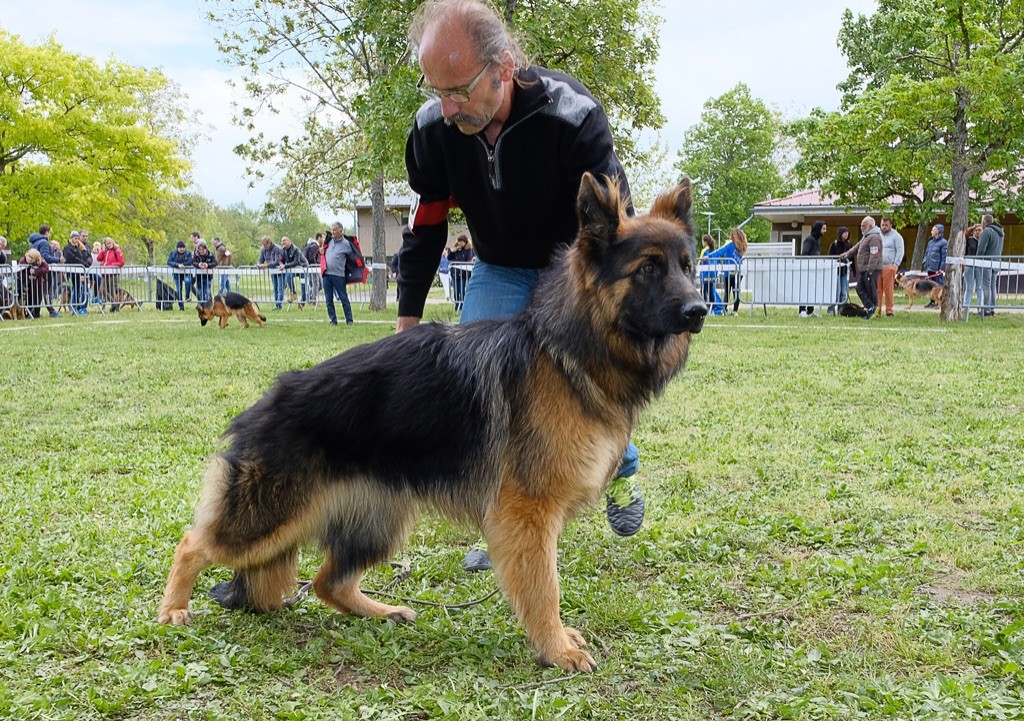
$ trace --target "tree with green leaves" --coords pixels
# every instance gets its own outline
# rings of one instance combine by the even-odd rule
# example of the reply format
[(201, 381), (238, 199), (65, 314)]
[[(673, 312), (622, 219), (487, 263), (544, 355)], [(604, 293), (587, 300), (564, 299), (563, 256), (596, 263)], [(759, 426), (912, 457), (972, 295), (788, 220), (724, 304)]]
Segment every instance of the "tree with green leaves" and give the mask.
[[(724, 94), (706, 101), (698, 123), (686, 131), (676, 166), (679, 171), (690, 176), (694, 187), (694, 207), (714, 214), (714, 223), (726, 233), (747, 219), (753, 206), (769, 198), (787, 194), (789, 189), (775, 160), (782, 136), (783, 125), (780, 114), (752, 95), (747, 85), (740, 83)], [(744, 227), (749, 239), (756, 242), (768, 240), (771, 230), (767, 221), (756, 219)]]
[[(218, 45), (223, 53), (245, 71), (244, 87), (251, 102), (239, 111), (239, 120), (252, 134), (250, 141), (235, 150), (252, 161), (250, 171), (271, 162), (285, 171), (275, 196), (297, 198), (331, 208), (370, 195), (374, 223), (371, 255), (379, 262), (385, 255), (383, 228), (385, 185), (405, 180), (404, 146), (415, 112), (423, 100), (414, 87), (419, 71), (409, 53), (406, 32), (418, 0), (215, 0), (209, 17), (224, 30)], [(606, 106), (624, 162), (640, 151), (633, 140), (638, 130), (663, 124), (659, 101), (653, 90), (653, 65), (657, 57), (659, 21), (655, 12), (655, 0), (586, 0), (570, 3), (549, 0), (527, 3), (505, 0), (498, 8), (534, 62), (571, 73), (591, 88)], [(285, 106), (293, 113), (302, 108), (301, 130), (294, 135), (269, 139), (257, 130), (259, 111), (276, 111)], [(386, 269), (374, 270), (371, 309), (385, 308)]]
[[(909, 206), (903, 211), (919, 221), (917, 263), (923, 250), (924, 229), (941, 205), (950, 211), (950, 257), (962, 256), (970, 203), (999, 212), (1018, 209), (1020, 180), (1024, 169), (1024, 54), (1024, 3), (1017, 0), (882, 0), (871, 17), (845, 12), (839, 40), (852, 72), (840, 87), (845, 93), (841, 113), (821, 114), (800, 129), (803, 177), (822, 179), (822, 188), (851, 203), (879, 206), (895, 194)], [(942, 307), (943, 320), (963, 319), (961, 266), (947, 265), (946, 295)]]
[(98, 234), (123, 238), (146, 237), (156, 233), (149, 210), (183, 187), (190, 166), (186, 158), (188, 145), (178, 134), (184, 116), (165, 98), (170, 85), (163, 74), (111, 60), (102, 65), (63, 49), (51, 39), (35, 47), (0, 29), (0, 166), (0, 227), (8, 237), (22, 237), (44, 222), (69, 229), (88, 225)]

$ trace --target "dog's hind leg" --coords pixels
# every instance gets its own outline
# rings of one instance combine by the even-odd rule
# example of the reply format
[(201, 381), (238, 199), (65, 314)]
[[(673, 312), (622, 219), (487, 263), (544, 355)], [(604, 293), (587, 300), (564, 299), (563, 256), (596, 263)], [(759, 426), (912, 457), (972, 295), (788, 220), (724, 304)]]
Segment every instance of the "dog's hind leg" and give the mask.
[(485, 518), (483, 531), (498, 579), (510, 604), (523, 626), (542, 663), (558, 666), (569, 671), (593, 671), (598, 667), (592, 656), (583, 649), (586, 644), (577, 630), (563, 626), (559, 611), (559, 585), (556, 554), (558, 537), (564, 522), (563, 508), (549, 499), (530, 497), (520, 491), (505, 489), (501, 491), (500, 498)]
[(366, 505), (360, 510), (348, 509), (344, 519), (335, 519), (328, 527), (325, 540), (327, 556), (313, 583), (316, 594), (323, 602), (346, 614), (368, 617), (381, 617), (400, 622), (415, 621), (416, 613), (408, 607), (390, 605), (373, 600), (364, 594), (359, 586), (367, 569), (391, 558), (401, 545), (407, 535), (413, 519), (413, 510), (409, 501), (392, 497), (380, 497), (375, 502), (368, 498), (363, 499)]
[(234, 313), (235, 317), (242, 325), (244, 329), (248, 329), (249, 325), (244, 310), (239, 310)]

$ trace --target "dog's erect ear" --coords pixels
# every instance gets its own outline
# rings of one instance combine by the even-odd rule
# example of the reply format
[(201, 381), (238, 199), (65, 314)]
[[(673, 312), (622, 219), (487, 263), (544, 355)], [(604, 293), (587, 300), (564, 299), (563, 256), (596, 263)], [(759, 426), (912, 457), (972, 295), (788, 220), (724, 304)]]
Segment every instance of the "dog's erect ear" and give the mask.
[(602, 182), (595, 178), (591, 173), (587, 172), (582, 177), (577, 203), (577, 208), (580, 230), (580, 240), (601, 247), (606, 247), (617, 234), (621, 216), (621, 200), (618, 186), (615, 181), (607, 178)]
[(692, 219), (692, 188), (690, 179), (684, 176), (676, 187), (669, 191), (660, 195), (654, 202), (648, 215), (662, 218), (682, 224), (686, 229), (688, 233), (693, 234)]

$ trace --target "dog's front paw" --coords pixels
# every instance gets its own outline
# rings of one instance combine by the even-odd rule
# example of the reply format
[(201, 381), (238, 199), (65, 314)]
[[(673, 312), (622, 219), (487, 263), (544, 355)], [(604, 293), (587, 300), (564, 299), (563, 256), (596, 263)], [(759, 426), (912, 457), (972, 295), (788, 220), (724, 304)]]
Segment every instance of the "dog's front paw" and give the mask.
[(575, 648), (580, 649), (586, 648), (587, 644), (582, 635), (576, 629), (569, 627), (565, 627), (564, 629), (568, 637), (570, 642)]
[(569, 672), (594, 672), (597, 668), (597, 663), (589, 653), (578, 648), (569, 648), (561, 653), (548, 658), (542, 659), (542, 663), (551, 666), (557, 666)]
[(179, 626), (187, 625), (192, 620), (193, 616), (192, 612), (187, 608), (179, 608), (175, 609), (161, 609), (158, 618), (158, 622), (162, 624), (169, 624)]
[(396, 606), (392, 611), (387, 614), (387, 618), (397, 623), (407, 623), (415, 621), (417, 617), (416, 612), (409, 608), (404, 606)]

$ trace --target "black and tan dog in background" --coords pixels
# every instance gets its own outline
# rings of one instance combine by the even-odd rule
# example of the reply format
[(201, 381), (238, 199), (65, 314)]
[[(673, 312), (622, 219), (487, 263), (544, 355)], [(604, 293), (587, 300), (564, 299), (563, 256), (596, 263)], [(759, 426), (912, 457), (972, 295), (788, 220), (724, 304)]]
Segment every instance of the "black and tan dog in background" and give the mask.
[(260, 313), (253, 302), (241, 294), (229, 291), (225, 293), (215, 295), (211, 300), (197, 304), (196, 308), (202, 327), (214, 318), (219, 318), (219, 327), (222, 329), (226, 328), (230, 317), (235, 316), (244, 328), (249, 328), (248, 318), (252, 320), (262, 328), (265, 324), (267, 318)]
[(929, 297), (937, 306), (941, 306), (945, 287), (931, 279), (923, 276), (915, 276), (904, 273), (899, 273), (896, 279), (898, 284), (905, 292), (909, 301), (907, 309), (911, 309), (918, 297)]
[(481, 528), (502, 589), (543, 663), (589, 672), (597, 666), (580, 633), (561, 623), (556, 553), (558, 537), (568, 519), (600, 498), (616, 471), (639, 413), (685, 364), (692, 334), (700, 332), (707, 310), (696, 283), (690, 180), (658, 198), (647, 216), (631, 218), (616, 183), (585, 175), (578, 195), (579, 237), (545, 272), (528, 307), (512, 318), (459, 325), (427, 324), (352, 349), (307, 370), (283, 373), (264, 398), (234, 419), (225, 433), (231, 444), (210, 464), (193, 526), (178, 545), (158, 616), (160, 622), (185, 625), (190, 619), (189, 601), (199, 573), (215, 563), (235, 568), (234, 578), (210, 592), (222, 606), (267, 612), (279, 609), (296, 584), (298, 546), (309, 541), (320, 543), (327, 556), (312, 584), (321, 601), (346, 614), (411, 622), (417, 615), (411, 608), (378, 602), (359, 589), (365, 570), (390, 558), (403, 544), (421, 507)]

